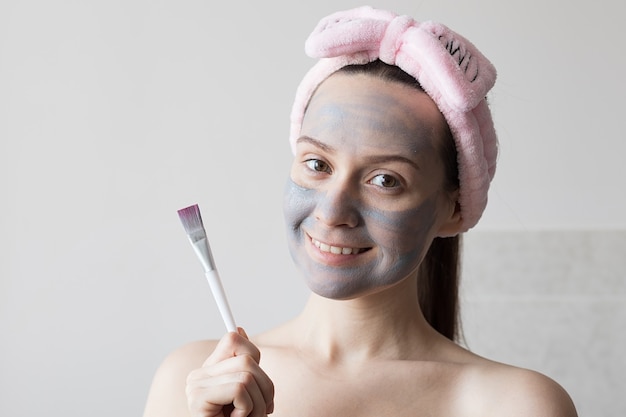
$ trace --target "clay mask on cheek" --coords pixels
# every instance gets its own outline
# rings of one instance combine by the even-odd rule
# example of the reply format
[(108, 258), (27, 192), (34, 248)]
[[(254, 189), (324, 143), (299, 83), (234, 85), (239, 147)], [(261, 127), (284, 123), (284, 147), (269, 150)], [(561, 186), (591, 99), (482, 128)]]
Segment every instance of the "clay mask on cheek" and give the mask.
[[(341, 294), (349, 293), (349, 287), (353, 287), (365, 273), (368, 268), (364, 266), (354, 265), (339, 267), (326, 265), (313, 259), (305, 246), (312, 246), (308, 232), (317, 237), (327, 232), (329, 228), (319, 224), (315, 217), (315, 212), (317, 208), (323, 205), (329, 210), (333, 209), (328, 206), (325, 193), (314, 189), (309, 189), (298, 185), (293, 180), (289, 179), (286, 185), (284, 195), (284, 215), (287, 228), (288, 246), (294, 263), (302, 273), (309, 288), (314, 292), (325, 297), (342, 298)], [(336, 236), (342, 235), (346, 240), (364, 242), (369, 246), (372, 239), (365, 235), (365, 228), (360, 227), (333, 233)]]
[(303, 274), (307, 284), (312, 291), (324, 297), (338, 299), (348, 299), (395, 284), (415, 272), (430, 243), (430, 234), (435, 216), (436, 205), (434, 198), (425, 200), (415, 208), (402, 211), (382, 211), (354, 203), (354, 207), (362, 221), (359, 226), (352, 228), (345, 228), (339, 232), (335, 231), (335, 236), (343, 236), (347, 242), (362, 242), (370, 249), (355, 256), (352, 262), (339, 266), (328, 265), (315, 260), (305, 248), (310, 242), (305, 231), (314, 235), (326, 232), (327, 228), (319, 225), (313, 214), (318, 205), (325, 204), (325, 194), (316, 190), (304, 188), (296, 184), (290, 179), (285, 187), (284, 206), (284, 214), (287, 227), (289, 250), (296, 265)]
[(315, 203), (314, 190), (305, 188), (298, 185), (290, 178), (286, 182), (284, 191), (283, 206), (283, 212), (290, 240), (294, 235), (302, 233), (300, 226), (303, 220), (312, 212)]
[(382, 259), (378, 273), (382, 275), (386, 272), (386, 277), (380, 279), (390, 284), (397, 282), (415, 271), (419, 265), (431, 242), (431, 233), (436, 217), (436, 206), (435, 199), (431, 197), (423, 201), (418, 206), (411, 209), (400, 211), (382, 211), (372, 210), (368, 212), (366, 219), (369, 232), (374, 237)]

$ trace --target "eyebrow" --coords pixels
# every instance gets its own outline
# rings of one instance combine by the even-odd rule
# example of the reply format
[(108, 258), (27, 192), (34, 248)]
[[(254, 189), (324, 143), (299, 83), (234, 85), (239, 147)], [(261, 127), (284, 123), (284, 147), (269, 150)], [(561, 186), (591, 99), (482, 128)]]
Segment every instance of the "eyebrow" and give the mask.
[(324, 151), (332, 153), (336, 150), (334, 148), (320, 141), (315, 139), (308, 136), (301, 136), (301, 137), (297, 139), (296, 143), (308, 143), (323, 150)]
[[(408, 158), (401, 155), (375, 155), (373, 156), (367, 157), (368, 162), (373, 163), (377, 163), (398, 162), (407, 164), (411, 166), (415, 169), (419, 171), (421, 170), (418, 164), (414, 161)], [(319, 148), (325, 152), (334, 153), (336, 149), (331, 146), (316, 139), (312, 138), (308, 136), (303, 136), (297, 139), (296, 143), (307, 143)]]
[(410, 159), (400, 155), (379, 155), (366, 158), (370, 161), (377, 164), (379, 163), (398, 162), (407, 164), (411, 166), (416, 170), (419, 171), (421, 170), (418, 164), (414, 161)]

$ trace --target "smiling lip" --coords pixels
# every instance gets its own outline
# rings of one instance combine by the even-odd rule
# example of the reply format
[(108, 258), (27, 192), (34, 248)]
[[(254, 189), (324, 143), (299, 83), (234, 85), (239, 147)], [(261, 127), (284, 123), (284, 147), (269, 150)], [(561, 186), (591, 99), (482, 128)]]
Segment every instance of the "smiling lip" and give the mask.
[(343, 247), (330, 245), (319, 241), (311, 237), (311, 241), (315, 247), (316, 247), (322, 252), (330, 253), (336, 255), (353, 255), (361, 253), (367, 250), (367, 248), (363, 248)]

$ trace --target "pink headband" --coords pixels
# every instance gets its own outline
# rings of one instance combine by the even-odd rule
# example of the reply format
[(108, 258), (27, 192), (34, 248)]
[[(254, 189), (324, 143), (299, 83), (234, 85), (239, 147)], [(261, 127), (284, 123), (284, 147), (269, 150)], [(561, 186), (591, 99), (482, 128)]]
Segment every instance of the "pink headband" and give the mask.
[(290, 142), (293, 151), (300, 132), (305, 110), (311, 97), (318, 85), (334, 72), (347, 65), (365, 64), (378, 59), (388, 64), (397, 66), (417, 80), (425, 91), (434, 101), (447, 121), (455, 141), (458, 157), (460, 190), (459, 203), (461, 208), (462, 224), (460, 232), (464, 232), (473, 227), (481, 217), (487, 202), (488, 189), (495, 172), (497, 153), (497, 139), (490, 111), (485, 96), (495, 83), (496, 71), (493, 65), (467, 40), (443, 25), (432, 22), (419, 23), (407, 16), (399, 16), (391, 12), (365, 6), (332, 14), (321, 20), (306, 41), (305, 48), (307, 55), (321, 59), (307, 73), (298, 87), (291, 114)]

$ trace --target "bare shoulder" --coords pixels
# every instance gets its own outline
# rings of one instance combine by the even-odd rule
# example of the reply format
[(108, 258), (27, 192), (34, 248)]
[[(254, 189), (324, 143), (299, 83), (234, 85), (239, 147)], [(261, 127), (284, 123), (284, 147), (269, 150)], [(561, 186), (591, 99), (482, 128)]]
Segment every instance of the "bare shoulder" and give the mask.
[(191, 371), (201, 367), (213, 350), (219, 341), (213, 340), (205, 340), (189, 343), (176, 349), (166, 356), (158, 368), (153, 378), (144, 412), (144, 417), (177, 416), (187, 415), (187, 399), (185, 391), (187, 377)]
[(170, 368), (176, 369), (185, 368), (189, 368), (190, 371), (201, 366), (218, 344), (219, 340), (202, 340), (200, 341), (195, 341), (184, 345), (174, 350), (166, 357), (161, 365), (160, 369), (163, 368), (166, 370)]
[[(477, 367), (472, 377), (473, 387), (468, 387), (468, 391), (477, 394), (476, 389), (480, 390), (483, 395), (479, 397), (472, 395), (474, 404), (485, 415), (519, 417), (525, 416), (544, 417), (576, 417), (577, 413), (571, 398), (564, 388), (554, 380), (543, 374), (535, 371), (497, 363), (487, 361)], [(485, 409), (490, 411), (484, 413)]]

